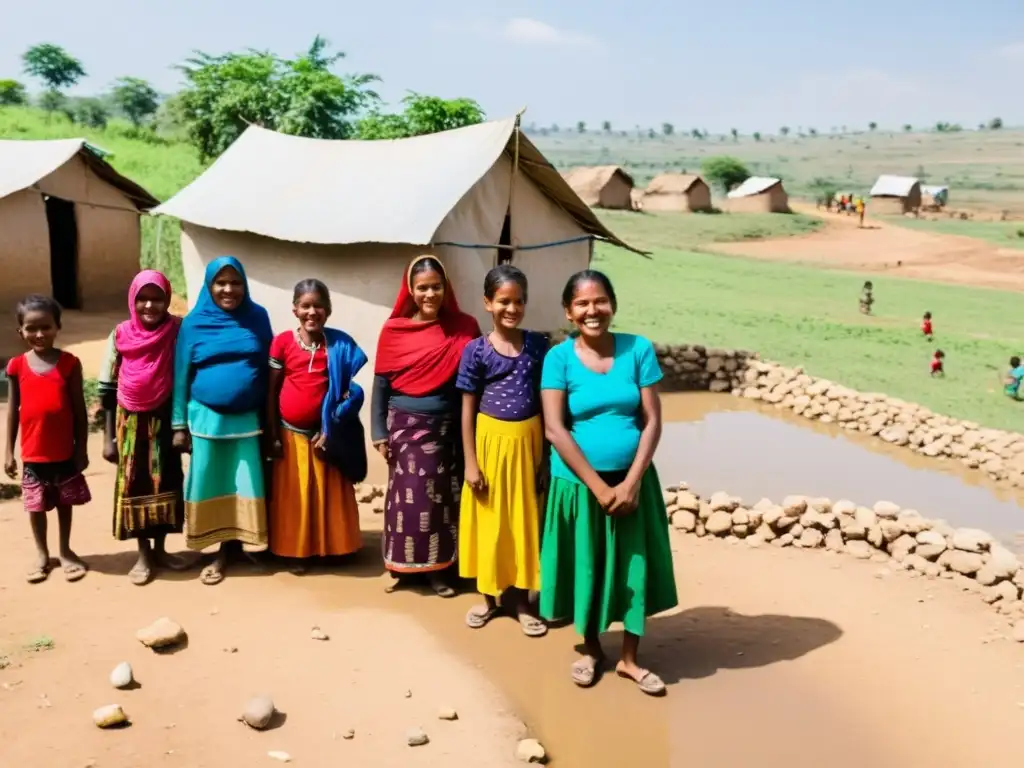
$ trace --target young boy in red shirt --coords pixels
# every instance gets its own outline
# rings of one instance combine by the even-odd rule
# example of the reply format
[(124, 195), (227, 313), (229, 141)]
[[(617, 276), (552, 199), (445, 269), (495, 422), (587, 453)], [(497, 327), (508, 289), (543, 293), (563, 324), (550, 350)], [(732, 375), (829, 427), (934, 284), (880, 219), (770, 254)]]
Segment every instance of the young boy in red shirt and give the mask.
[(945, 355), (942, 350), (937, 350), (935, 353), (930, 366), (932, 376), (944, 376), (944, 359)]
[(921, 328), (923, 334), (929, 342), (933, 340), (933, 335), (932, 316), (930, 312), (925, 312), (923, 318)]

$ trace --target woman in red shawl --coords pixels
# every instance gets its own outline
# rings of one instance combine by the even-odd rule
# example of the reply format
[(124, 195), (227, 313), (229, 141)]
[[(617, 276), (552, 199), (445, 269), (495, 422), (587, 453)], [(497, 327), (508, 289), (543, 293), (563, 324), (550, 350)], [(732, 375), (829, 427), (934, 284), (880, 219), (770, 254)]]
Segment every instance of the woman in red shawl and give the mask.
[(371, 435), (375, 447), (388, 462), (389, 474), (382, 547), (385, 566), (395, 578), (410, 574), (429, 574), (432, 589), (441, 597), (451, 597), (455, 594), (442, 573), (456, 562), (458, 519), (463, 473), (459, 425), (461, 397), (454, 384), (464, 347), (481, 332), (475, 319), (460, 310), (442, 263), (426, 254), (412, 261), (393, 309), (379, 336), (371, 408)]

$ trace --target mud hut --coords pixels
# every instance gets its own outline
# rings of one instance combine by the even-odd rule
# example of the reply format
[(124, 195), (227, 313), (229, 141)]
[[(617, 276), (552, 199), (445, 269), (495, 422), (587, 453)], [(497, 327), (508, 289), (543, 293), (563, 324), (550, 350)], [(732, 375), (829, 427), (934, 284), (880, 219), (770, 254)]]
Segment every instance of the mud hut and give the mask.
[(947, 186), (925, 185), (921, 185), (921, 205), (923, 209), (935, 211), (939, 211), (947, 205), (948, 201), (949, 188)]
[(870, 212), (877, 214), (887, 214), (900, 215), (918, 211), (922, 204), (922, 191), (918, 178), (889, 175), (881, 175), (875, 183), (870, 192)]
[(563, 174), (565, 180), (582, 201), (591, 207), (610, 209), (632, 210), (631, 193), (634, 187), (634, 179), (620, 166), (608, 165), (604, 166), (573, 168)]
[(180, 218), (182, 258), (190, 305), (201, 292), (205, 266), (220, 254), (234, 254), (245, 264), (253, 297), (267, 308), (276, 331), (293, 327), (292, 290), (297, 280), (314, 275), (326, 283), (334, 297), (332, 324), (351, 333), (371, 359), (359, 379), (369, 387), (379, 330), (390, 312), (411, 258), (429, 252), (443, 260), (463, 308), (489, 327), (481, 299), (483, 277), (495, 264), (509, 262), (521, 268), (530, 279), (530, 296), (524, 327), (552, 332), (565, 324), (560, 295), (567, 277), (590, 264), (595, 238), (629, 248), (605, 227), (510, 118), (414, 138), (378, 141), (330, 140), (294, 137), (251, 125), (208, 170), (154, 212)]
[(738, 212), (769, 213), (789, 213), (788, 196), (780, 179), (769, 177), (750, 177), (727, 194), (729, 211)]
[(143, 188), (116, 172), (84, 139), (57, 140), (0, 140), (0, 267), (4, 276), (0, 290), (0, 312), (10, 314), (19, 299), (32, 292), (52, 295), (64, 308), (91, 311), (105, 311), (124, 308), (126, 292), (140, 265), (140, 213), (158, 205), (158, 201)]
[(643, 194), (643, 210), (650, 211), (693, 212), (710, 210), (712, 206), (710, 188), (698, 175), (666, 172), (654, 177), (648, 185)]

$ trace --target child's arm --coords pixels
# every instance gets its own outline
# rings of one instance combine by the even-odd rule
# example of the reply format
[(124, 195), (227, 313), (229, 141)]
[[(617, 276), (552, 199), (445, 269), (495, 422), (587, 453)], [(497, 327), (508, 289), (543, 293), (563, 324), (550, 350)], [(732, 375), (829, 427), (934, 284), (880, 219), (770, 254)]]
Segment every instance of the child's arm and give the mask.
[(8, 378), (8, 389), (9, 387), (7, 422), (7, 441), (5, 457), (5, 473), (12, 479), (17, 479), (17, 463), (15, 457), (15, 449), (19, 426), (20, 392), (19, 380), (16, 375)]
[(76, 359), (75, 364), (70, 373), (68, 383), (74, 420), (75, 464), (77, 472), (83, 472), (89, 465), (87, 445), (88, 437), (88, 419), (84, 397), (84, 382), (81, 362)]
[(480, 491), (486, 488), (486, 480), (480, 471), (475, 448), (475, 426), (478, 408), (478, 398), (476, 393), (464, 391), (462, 399), (461, 429), (464, 457), (464, 475), (465, 481), (473, 490)]
[(269, 370), (265, 433), (267, 440), (267, 453), (272, 458), (281, 458), (280, 427), (279, 398), (284, 376), (283, 369), (275, 365), (276, 361), (272, 361)]

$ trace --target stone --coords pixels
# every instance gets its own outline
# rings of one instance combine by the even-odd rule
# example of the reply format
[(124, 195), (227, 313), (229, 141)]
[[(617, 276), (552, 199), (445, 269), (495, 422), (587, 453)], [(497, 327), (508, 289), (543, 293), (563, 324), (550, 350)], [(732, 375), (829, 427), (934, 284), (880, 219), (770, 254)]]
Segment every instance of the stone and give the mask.
[(947, 543), (945, 537), (936, 531), (932, 530), (928, 530), (917, 533), (915, 537), (917, 544), (915, 549), (915, 553), (929, 560), (934, 561), (947, 549)]
[(779, 542), (779, 546), (784, 547), (789, 546), (793, 544), (794, 538), (793, 534), (787, 532), (779, 537), (778, 542)]
[(803, 525), (798, 522), (791, 526), (790, 531), (795, 539), (799, 539), (800, 535), (801, 537), (804, 530)]
[(974, 577), (977, 582), (983, 586), (992, 586), (999, 583), (1000, 579), (995, 570), (989, 567), (989, 565), (984, 565), (975, 575)]
[(840, 517), (840, 529), (842, 537), (847, 540), (861, 540), (865, 539), (867, 531), (866, 527), (852, 517), (846, 516)]
[(867, 529), (869, 529), (877, 524), (878, 520), (876, 513), (872, 509), (865, 507), (857, 507), (854, 513), (855, 520)]
[(982, 568), (984, 563), (979, 553), (965, 551), (958, 549), (949, 551), (948, 567), (952, 570), (963, 575), (972, 575)]
[(1024, 620), (1019, 620), (1015, 622), (1011, 631), (1011, 639), (1016, 642), (1020, 643), (1024, 643)]
[(134, 679), (132, 667), (126, 662), (122, 662), (115, 667), (110, 675), (110, 682), (113, 687), (117, 689), (122, 689), (127, 688), (134, 683)]
[(325, 641), (329, 640), (329, 636), (318, 627), (313, 627), (311, 631), (311, 639), (318, 641)]
[(741, 539), (745, 538), (749, 535), (750, 531), (749, 526), (744, 524), (745, 525), (733, 525), (731, 530), (732, 535), (736, 537)]
[(878, 524), (882, 532), (883, 538), (888, 542), (892, 542), (902, 537), (907, 533), (902, 523), (896, 520), (881, 519)]
[(242, 713), (238, 719), (250, 727), (257, 730), (263, 730), (269, 726), (273, 718), (275, 711), (275, 706), (271, 698), (265, 695), (261, 695), (253, 698), (248, 701), (245, 706)]
[(438, 713), (438, 719), (446, 721), (453, 721), (458, 720), (458, 715), (456, 709), (449, 707), (442, 707)]
[(880, 527), (876, 524), (868, 528), (866, 536), (866, 539), (874, 548), (881, 549), (884, 543), (884, 538)]
[(857, 509), (857, 505), (853, 502), (844, 498), (834, 503), (832, 507), (832, 512), (838, 516), (853, 516)]
[(681, 490), (676, 494), (675, 499), (676, 505), (679, 509), (695, 513), (700, 509), (700, 501), (695, 495), (686, 490)]
[(1004, 601), (1008, 604), (1012, 604), (1017, 602), (1020, 596), (1020, 590), (1012, 582), (1006, 581), (1001, 581), (991, 588), (996, 591), (999, 596), (1000, 600)]
[(845, 551), (852, 556), (858, 559), (862, 559), (866, 560), (871, 558), (875, 553), (874, 549), (865, 541), (861, 540), (846, 541), (845, 547)]
[(903, 426), (895, 425), (884, 429), (877, 435), (883, 440), (889, 443), (901, 446), (907, 445), (910, 441), (907, 431)]
[(986, 568), (990, 568), (999, 580), (1012, 579), (1016, 573), (1020, 570), (1021, 564), (1017, 556), (1002, 546), (995, 544), (990, 548), (990, 558), (986, 564)]
[(966, 552), (976, 553), (987, 551), (993, 542), (991, 535), (984, 531), (977, 529), (963, 528), (955, 530), (952, 539), (952, 548)]
[(98, 727), (103, 729), (116, 727), (124, 725), (130, 722), (128, 717), (120, 705), (112, 704), (97, 708), (92, 715), (94, 724)]
[(825, 548), (831, 551), (842, 551), (844, 547), (844, 541), (843, 536), (839, 529), (831, 529), (825, 536)]
[(168, 618), (164, 617), (159, 619), (149, 626), (139, 630), (136, 634), (138, 640), (147, 647), (157, 649), (180, 644), (186, 639), (186, 633), (180, 625)]
[(756, 537), (766, 542), (770, 542), (777, 538), (778, 534), (773, 530), (771, 526), (763, 522), (762, 524), (755, 532)]
[(829, 512), (820, 512), (809, 508), (800, 518), (800, 522), (805, 528), (815, 528), (822, 531), (827, 531), (836, 527), (836, 518)]
[(547, 760), (547, 755), (545, 750), (541, 743), (534, 738), (519, 740), (516, 749), (516, 758), (522, 762), (531, 763), (543, 763)]
[(889, 501), (879, 501), (875, 504), (873, 509), (878, 518), (882, 519), (895, 520), (900, 513), (900, 507), (894, 503)]
[(801, 496), (789, 496), (783, 499), (782, 506), (785, 515), (799, 518), (807, 509), (807, 502), (805, 498)]
[(697, 516), (693, 512), (683, 509), (677, 509), (672, 516), (672, 524), (676, 529), (686, 533), (695, 532), (697, 524)]
[(888, 550), (893, 559), (898, 561), (902, 561), (916, 549), (916, 539), (908, 534), (903, 534), (889, 544)]
[(354, 739), (355, 735), (355, 730), (350, 728), (345, 730), (342, 734), (342, 738), (346, 740), (350, 740)]
[(912, 535), (916, 535), (921, 532), (929, 530), (933, 527), (931, 522), (922, 516), (916, 510), (908, 509), (904, 509), (897, 518), (897, 522), (903, 526), (904, 531)]
[(916, 554), (907, 554), (901, 562), (904, 568), (907, 570), (915, 571), (919, 573), (928, 573), (933, 564)]
[(278, 750), (272, 750), (267, 753), (268, 757), (277, 761), (287, 763), (291, 761), (291, 756), (286, 752)]
[(412, 728), (407, 733), (407, 746), (414, 747), (425, 745), (429, 743), (429, 738), (423, 730), (418, 728)]
[(769, 506), (760, 509), (762, 516), (762, 521), (769, 526), (775, 526), (784, 515), (783, 509), (779, 506), (770, 504)]
[(732, 522), (734, 526), (746, 526), (750, 524), (750, 516), (748, 511), (742, 508), (738, 508), (732, 512)]
[(824, 535), (820, 530), (813, 528), (806, 528), (800, 536), (801, 547), (810, 548), (816, 548), (821, 546), (824, 541)]
[(705, 526), (708, 532), (715, 535), (724, 535), (732, 529), (732, 517), (730, 512), (722, 510), (718, 510), (713, 512), (706, 522)]
[(706, 522), (710, 517), (713, 511), (708, 503), (702, 501), (699, 506), (698, 513), (698, 519), (701, 521)]
[(716, 492), (710, 497), (709, 504), (713, 511), (726, 511), (730, 513), (739, 506), (739, 501), (725, 492)]

